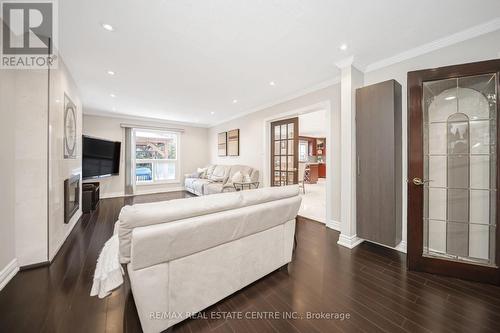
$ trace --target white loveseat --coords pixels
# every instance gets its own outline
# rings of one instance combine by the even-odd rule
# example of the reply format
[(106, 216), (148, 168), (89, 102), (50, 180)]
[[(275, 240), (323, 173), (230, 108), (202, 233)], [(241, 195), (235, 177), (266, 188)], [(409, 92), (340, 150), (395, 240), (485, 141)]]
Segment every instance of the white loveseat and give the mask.
[(251, 182), (259, 182), (259, 171), (249, 166), (241, 165), (209, 165), (204, 168), (198, 170), (204, 170), (202, 171), (185, 175), (184, 185), (186, 190), (194, 194), (199, 196), (218, 193), (235, 191), (232, 181), (234, 175), (239, 172), (243, 177), (248, 176)]
[(287, 186), (219, 194), (200, 197), (128, 206), (122, 208), (117, 225), (120, 242), (120, 261), (126, 263), (134, 298), (141, 323), (144, 332), (160, 332), (219, 301), (251, 283), (285, 265), (291, 261), (294, 241), (295, 221), (301, 202), (298, 186)]

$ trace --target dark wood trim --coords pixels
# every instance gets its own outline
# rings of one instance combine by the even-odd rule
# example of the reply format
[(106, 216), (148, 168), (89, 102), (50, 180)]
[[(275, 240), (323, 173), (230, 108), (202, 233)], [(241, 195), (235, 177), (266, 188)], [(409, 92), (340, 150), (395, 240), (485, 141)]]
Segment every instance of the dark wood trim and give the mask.
[[(409, 72), (408, 77), (408, 213), (408, 266), (410, 270), (422, 271), (500, 285), (500, 271), (498, 267), (491, 267), (426, 257), (422, 257), (423, 249), (423, 187), (414, 185), (411, 181), (414, 177), (423, 178), (423, 114), (422, 110), (423, 82), (461, 77), (496, 73), (497, 97), (497, 114), (500, 115), (500, 59), (480, 62)], [(497, 191), (496, 206), (496, 265), (500, 267), (500, 230), (499, 225), (500, 191)], [(497, 143), (500, 138), (500, 117), (497, 116)], [(499, 173), (500, 169), (497, 163), (497, 190), (499, 187)], [(499, 144), (497, 144), (497, 156), (500, 154)]]
[[(274, 171), (275, 173), (274, 164), (275, 149), (274, 130), (275, 127), (287, 124), (294, 123), (294, 155), (294, 179), (293, 183), (296, 184), (298, 183), (298, 150), (299, 134), (298, 136), (299, 128), (299, 117), (295, 117), (271, 122), (270, 127), (270, 142), (271, 146), (270, 153), (270, 182), (271, 186), (275, 186), (274, 179)], [(286, 148), (288, 156), (288, 143)], [(288, 183), (288, 174), (287, 176), (287, 185)], [(281, 154), (278, 156), (282, 156)], [(281, 178), (281, 171), (280, 176)]]

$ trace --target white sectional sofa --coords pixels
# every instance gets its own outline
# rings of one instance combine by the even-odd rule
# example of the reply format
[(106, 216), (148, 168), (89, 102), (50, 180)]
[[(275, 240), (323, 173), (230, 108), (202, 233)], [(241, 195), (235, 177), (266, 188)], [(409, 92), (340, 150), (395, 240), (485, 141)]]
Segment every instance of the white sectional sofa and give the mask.
[(251, 182), (259, 182), (259, 171), (249, 166), (241, 165), (209, 165), (204, 168), (198, 169), (200, 171), (185, 175), (185, 180), (184, 184), (187, 191), (199, 196), (218, 193), (235, 191), (232, 181), (233, 177), (239, 172), (244, 177), (248, 176)]
[(290, 262), (292, 258), (296, 217), (301, 203), (298, 186), (286, 186), (218, 194), (200, 197), (128, 206), (122, 208), (117, 225), (119, 237), (121, 262), (126, 263), (134, 298), (143, 330), (147, 333), (162, 331), (215, 303)]

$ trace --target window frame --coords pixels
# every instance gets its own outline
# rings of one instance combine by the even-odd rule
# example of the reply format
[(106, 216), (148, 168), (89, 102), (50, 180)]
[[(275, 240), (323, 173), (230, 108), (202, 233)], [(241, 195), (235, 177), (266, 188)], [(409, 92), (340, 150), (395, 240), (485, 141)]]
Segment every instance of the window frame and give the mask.
[[(134, 128), (134, 154), (132, 163), (134, 168), (134, 179), (136, 186), (145, 186), (167, 184), (179, 184), (181, 176), (180, 155), (181, 133), (174, 131), (163, 130), (159, 130), (144, 128)], [(175, 159), (137, 159), (136, 156), (137, 142), (137, 138), (142, 136), (137, 136), (137, 132), (147, 132), (152, 134), (157, 133), (174, 135), (176, 136)], [(175, 179), (155, 180), (157, 164), (162, 162), (173, 162), (175, 169)], [(141, 181), (137, 180), (136, 170), (138, 164), (145, 164), (150, 162), (152, 165), (151, 172), (152, 170), (152, 180)], [(159, 136), (158, 139), (162, 139)]]

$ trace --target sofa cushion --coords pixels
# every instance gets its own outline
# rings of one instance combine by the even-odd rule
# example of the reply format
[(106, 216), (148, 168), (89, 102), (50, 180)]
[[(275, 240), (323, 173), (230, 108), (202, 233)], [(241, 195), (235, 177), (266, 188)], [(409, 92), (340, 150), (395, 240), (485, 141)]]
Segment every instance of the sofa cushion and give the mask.
[(210, 178), (212, 175), (216, 166), (217, 165), (210, 165), (206, 166), (207, 170), (206, 173), (205, 178), (210, 179)]
[(230, 177), (230, 180), (232, 183), (241, 182), (243, 181), (245, 177), (244, 176), (239, 170)]
[(217, 165), (213, 171), (212, 175), (209, 178), (210, 180), (218, 182), (225, 182), (227, 179), (229, 174), (230, 168), (230, 166), (222, 165)]
[(239, 172), (241, 173), (244, 178), (246, 176), (244, 175), (249, 175), (252, 173), (253, 169), (252, 167), (243, 165), (232, 165), (229, 174), (229, 179), (232, 179), (235, 174)]
[(203, 194), (206, 195), (213, 194), (222, 193), (224, 185), (222, 182), (214, 182), (208, 184), (204, 187), (204, 191)]

